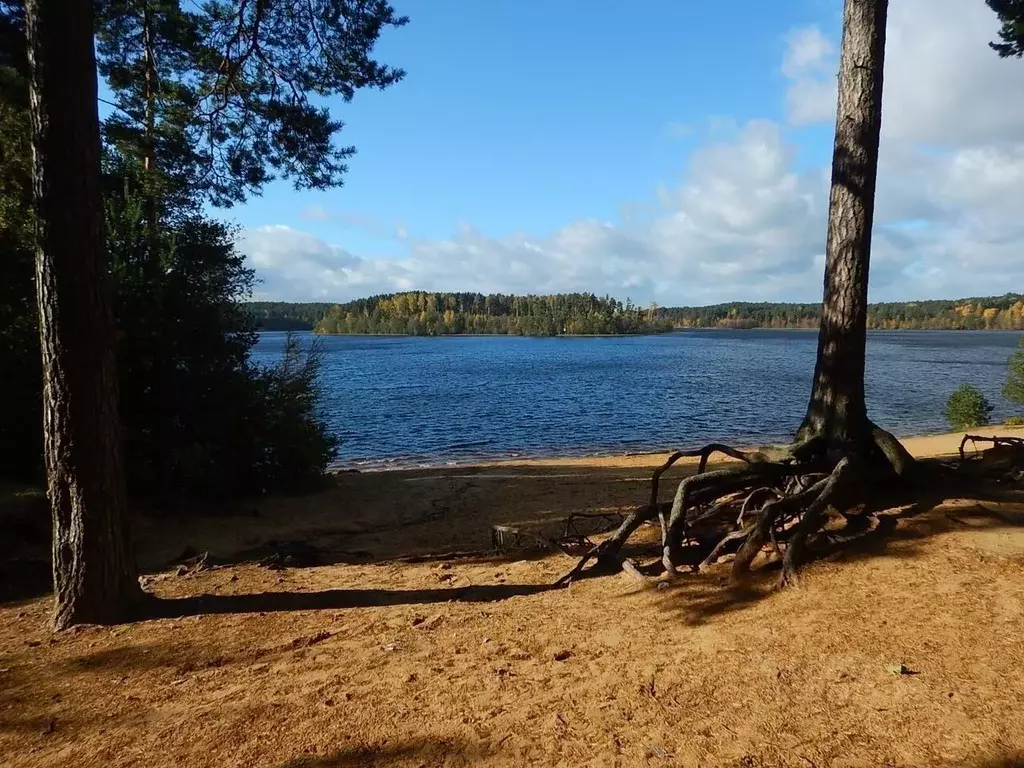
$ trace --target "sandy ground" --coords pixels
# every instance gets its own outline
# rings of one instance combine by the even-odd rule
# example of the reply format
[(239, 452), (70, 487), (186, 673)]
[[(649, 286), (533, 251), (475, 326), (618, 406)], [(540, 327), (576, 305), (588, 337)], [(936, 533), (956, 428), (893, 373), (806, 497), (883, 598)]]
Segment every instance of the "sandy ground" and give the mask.
[[(334, 488), (316, 495), (201, 510), (170, 526), (148, 516), (135, 528), (148, 586), (164, 598), (206, 595), (200, 603), (181, 601), (182, 616), (110, 628), (88, 627), (53, 635), (48, 630), (49, 601), (45, 597), (0, 605), (0, 765), (21, 766), (616, 766), (969, 766), (979, 768), (1024, 766), (1024, 521), (1024, 507), (956, 502), (901, 521), (896, 531), (808, 567), (803, 589), (771, 592), (772, 573), (742, 592), (727, 588), (724, 572), (685, 577), (668, 589), (655, 589), (621, 575), (583, 581), (560, 591), (545, 587), (574, 562), (562, 554), (525, 551), (454, 558), (445, 553), (488, 549), (492, 524), (552, 533), (569, 512), (627, 508), (643, 500), (650, 469), (664, 458), (659, 456), (521, 462), (442, 470), (340, 475)], [(273, 571), (247, 563), (271, 540), (310, 541), (326, 551), (327, 565)], [(178, 577), (167, 565), (187, 548), (209, 551), (224, 567)], [(905, 441), (918, 456), (956, 452), (959, 435)]]

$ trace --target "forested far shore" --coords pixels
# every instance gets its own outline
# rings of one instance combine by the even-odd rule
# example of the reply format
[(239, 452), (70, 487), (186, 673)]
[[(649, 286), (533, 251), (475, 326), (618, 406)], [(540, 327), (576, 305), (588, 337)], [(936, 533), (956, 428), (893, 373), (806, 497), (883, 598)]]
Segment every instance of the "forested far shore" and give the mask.
[[(999, 297), (978, 297), (959, 299), (877, 303), (868, 305), (867, 328), (877, 330), (1024, 330), (1024, 294), (1007, 294)], [(797, 328), (818, 329), (821, 309), (821, 303), (768, 303), (734, 302), (701, 307), (661, 308), (657, 314), (677, 327), (754, 329), (759, 328)]]
[[(332, 334), (410, 334), (414, 335), (487, 334), (542, 335), (651, 333), (674, 328), (777, 329), (818, 328), (821, 303), (774, 303), (736, 302), (698, 307), (643, 308), (588, 294), (568, 294), (553, 296), (524, 296), (412, 292), (376, 296), (345, 303), (246, 302), (245, 308), (262, 331), (306, 330)], [(875, 330), (1024, 330), (1024, 294), (1008, 294), (997, 297), (978, 297), (959, 299), (877, 303), (868, 306), (868, 328)]]
[(625, 304), (608, 296), (601, 298), (591, 294), (528, 295), (524, 296), (496, 294), (407, 292), (374, 296), (335, 306), (328, 311), (315, 327), (316, 332), (328, 334), (397, 334), (427, 336), (479, 334), (542, 336), (575, 335), (614, 335), (659, 333), (671, 330), (671, 323), (657, 316), (657, 306), (635, 307), (629, 299)]
[(319, 302), (305, 303), (258, 301), (244, 302), (244, 307), (260, 330), (273, 331), (306, 331), (313, 330), (319, 321), (335, 304)]

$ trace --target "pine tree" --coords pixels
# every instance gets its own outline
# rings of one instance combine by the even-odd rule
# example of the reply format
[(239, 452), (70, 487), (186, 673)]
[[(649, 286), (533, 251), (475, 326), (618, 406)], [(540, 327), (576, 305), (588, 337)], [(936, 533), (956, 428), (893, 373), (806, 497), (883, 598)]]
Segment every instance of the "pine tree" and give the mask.
[(335, 145), (343, 124), (316, 101), (335, 96), (348, 102), (360, 88), (386, 88), (401, 80), (405, 72), (379, 63), (373, 57), (373, 48), (383, 29), (406, 24), (386, 0), (212, 0), (202, 3), (183, 3), (178, 0), (99, 0), (97, 34), (100, 72), (114, 93), (113, 112), (103, 126), (109, 141), (138, 159), (151, 175), (151, 223), (162, 194), (193, 200), (204, 198), (223, 207), (242, 201), (276, 177), (290, 179), (297, 188), (322, 189), (339, 186), (355, 148)]
[(121, 459), (110, 279), (103, 237), (96, 66), (93, 45), (93, 9), (91, 0), (29, 0), (26, 7), (31, 83), (37, 241), (37, 286), (43, 366), (44, 437), (48, 495), (53, 515), (53, 564), (57, 629), (77, 623), (111, 623), (128, 617), (142, 598), (129, 536)]
[(989, 44), (1002, 57), (1024, 57), (1024, 0), (987, 0), (988, 6), (997, 13), (1001, 22), (1000, 37), (1002, 42)]

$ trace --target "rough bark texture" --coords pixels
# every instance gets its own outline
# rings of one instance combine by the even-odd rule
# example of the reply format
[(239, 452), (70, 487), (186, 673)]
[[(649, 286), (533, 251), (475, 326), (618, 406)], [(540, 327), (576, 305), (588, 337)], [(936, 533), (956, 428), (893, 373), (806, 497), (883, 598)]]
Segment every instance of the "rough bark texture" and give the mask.
[(845, 9), (827, 241), (823, 310), (813, 388), (806, 416), (799, 433), (800, 440), (821, 435), (833, 446), (865, 442), (871, 438), (864, 397), (864, 377), (867, 307), (867, 290), (881, 119), (887, 0), (846, 0)]
[(29, 0), (27, 7), (37, 219), (37, 285), (44, 374), (44, 428), (48, 491), (53, 517), (53, 565), (56, 609), (54, 622), (57, 629), (77, 623), (112, 623), (130, 614), (142, 596), (129, 539), (120, 452), (110, 286), (101, 226), (100, 159), (96, 71), (93, 46), (93, 13), (91, 0)]

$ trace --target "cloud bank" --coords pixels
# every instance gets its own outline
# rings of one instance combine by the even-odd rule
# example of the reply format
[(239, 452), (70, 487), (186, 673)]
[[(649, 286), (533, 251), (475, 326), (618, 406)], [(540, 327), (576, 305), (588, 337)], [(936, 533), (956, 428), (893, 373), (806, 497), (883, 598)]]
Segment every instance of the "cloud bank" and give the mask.
[[(243, 231), (239, 245), (262, 280), (259, 297), (287, 300), (344, 300), (368, 294), (415, 289), (531, 293), (590, 291), (664, 304), (705, 303), (732, 300), (816, 300), (820, 298), (829, 168), (799, 169), (790, 135), (807, 126), (826, 126), (834, 120), (838, 43), (814, 26), (792, 30), (779, 68), (786, 81), (786, 125), (759, 119), (745, 124), (727, 141), (714, 141), (693, 151), (686, 176), (673, 188), (651, 191), (658, 203), (653, 214), (620, 223), (587, 219), (569, 222), (553, 233), (491, 239), (467, 224), (446, 240), (421, 240), (390, 228), (407, 252), (399, 259), (352, 253), (292, 227), (276, 224)], [(1024, 288), (1024, 62), (999, 59), (986, 45), (996, 36), (997, 20), (983, 3), (958, 0), (892, 0), (888, 35), (883, 130), (870, 296), (879, 300), (994, 294)], [(331, 215), (316, 207), (305, 218), (321, 222)]]

